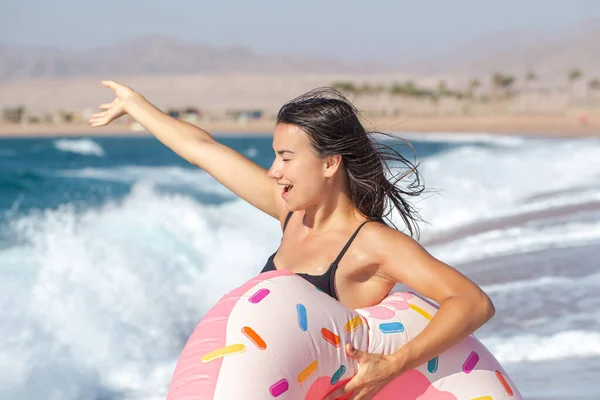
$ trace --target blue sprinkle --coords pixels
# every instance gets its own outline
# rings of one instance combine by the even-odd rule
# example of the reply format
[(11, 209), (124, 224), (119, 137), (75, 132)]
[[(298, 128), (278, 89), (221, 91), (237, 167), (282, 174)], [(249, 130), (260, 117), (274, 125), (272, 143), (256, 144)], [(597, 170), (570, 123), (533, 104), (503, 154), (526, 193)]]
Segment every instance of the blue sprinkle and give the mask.
[(333, 375), (331, 379), (331, 385), (335, 385), (340, 379), (344, 374), (346, 370), (346, 367), (343, 365), (341, 365), (338, 369)]
[(298, 322), (300, 329), (304, 331), (307, 331), (308, 325), (306, 307), (302, 304), (297, 304), (296, 309), (297, 307)]
[(428, 363), (427, 368), (430, 373), (435, 373), (438, 369), (438, 363), (439, 361), (437, 355), (436, 357), (428, 361)]
[(404, 327), (402, 323), (398, 322), (391, 322), (389, 323), (383, 323), (379, 325), (379, 328), (382, 333), (386, 334), (402, 332), (404, 331)]

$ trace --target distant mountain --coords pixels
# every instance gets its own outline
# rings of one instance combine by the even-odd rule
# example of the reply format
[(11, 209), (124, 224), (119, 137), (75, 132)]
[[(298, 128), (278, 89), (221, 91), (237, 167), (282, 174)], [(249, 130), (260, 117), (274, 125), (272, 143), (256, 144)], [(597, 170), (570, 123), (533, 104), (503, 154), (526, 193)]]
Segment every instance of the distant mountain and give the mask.
[(429, 74), (446, 73), (456, 76), (469, 76), (473, 77), (493, 74), (497, 72), (514, 74), (521, 78), (529, 71), (535, 72), (539, 79), (550, 83), (558, 80), (565, 81), (566, 76), (571, 69), (578, 68), (587, 76), (600, 77), (600, 20), (590, 21), (560, 35), (540, 35), (539, 33), (522, 31), (503, 32), (487, 37), (481, 38), (458, 50), (426, 61), (407, 66), (405, 70), (416, 71)]
[(390, 71), (391, 67), (369, 64), (354, 64), (328, 59), (306, 56), (286, 54), (260, 54), (244, 47), (218, 47), (195, 43), (189, 43), (179, 39), (155, 35), (138, 37), (109, 46), (82, 51), (69, 51), (43, 47), (32, 47), (0, 46), (0, 80), (11, 80), (17, 78), (52, 77), (69, 77), (119, 75), (173, 75), (207, 73), (211, 72), (228, 73), (352, 73)]

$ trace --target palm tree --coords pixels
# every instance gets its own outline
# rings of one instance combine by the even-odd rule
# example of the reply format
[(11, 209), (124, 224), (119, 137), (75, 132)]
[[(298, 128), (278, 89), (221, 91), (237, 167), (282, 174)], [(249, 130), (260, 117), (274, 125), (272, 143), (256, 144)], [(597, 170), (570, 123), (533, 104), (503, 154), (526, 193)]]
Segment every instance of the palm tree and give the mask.
[(537, 76), (534, 71), (529, 70), (525, 75), (524, 80), (524, 91), (526, 92), (528, 91), (529, 83), (534, 81), (537, 80)]
[(478, 87), (479, 88), (481, 86), (481, 82), (477, 79), (472, 79), (469, 84), (468, 95), (472, 100), (475, 96), (475, 93)]
[(357, 92), (357, 90), (355, 86), (352, 82), (343, 81), (339, 81), (338, 82), (334, 82), (331, 86), (335, 89), (345, 94), (353, 94)]
[(600, 80), (597, 78), (593, 78), (595, 79), (591, 79), (588, 83), (588, 89), (589, 89), (588, 93), (590, 93), (593, 91), (600, 91)]
[(406, 94), (406, 90), (405, 85), (397, 83), (395, 83), (388, 89), (390, 94), (393, 96)]
[(580, 69), (574, 68), (569, 72), (568, 77), (568, 79), (570, 87), (570, 96), (573, 97), (573, 86), (576, 81), (580, 79), (583, 75), (583, 74)]
[(496, 92), (501, 88), (507, 98), (510, 93), (510, 88), (515, 81), (515, 77), (510, 75), (505, 75), (501, 73), (495, 73), (492, 78), (492, 96), (496, 101), (498, 97)]
[(448, 88), (447, 83), (445, 80), (440, 80), (438, 83), (437, 92), (440, 97), (441, 97), (445, 96), (448, 92)]

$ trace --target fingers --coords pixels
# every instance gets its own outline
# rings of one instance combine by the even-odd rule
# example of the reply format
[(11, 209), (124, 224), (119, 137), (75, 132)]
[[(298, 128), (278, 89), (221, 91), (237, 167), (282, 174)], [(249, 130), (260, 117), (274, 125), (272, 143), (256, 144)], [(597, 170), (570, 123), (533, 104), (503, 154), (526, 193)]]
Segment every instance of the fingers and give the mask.
[(350, 393), (340, 392), (337, 391), (333, 393), (329, 395), (328, 394), (327, 400), (346, 400), (350, 399), (353, 394), (354, 393)]
[(93, 127), (103, 126), (108, 124), (109, 120), (107, 112), (101, 112), (93, 114), (89, 120), (90, 125)]
[(350, 399), (354, 392), (357, 388), (357, 384), (355, 383), (356, 377), (351, 379), (341, 386), (329, 394), (326, 399), (329, 400), (345, 400)]
[(98, 127), (107, 125), (107, 119), (103, 118), (92, 118), (89, 120), (90, 126), (94, 127)]
[(350, 344), (348, 344), (350, 343), (346, 344), (346, 352), (348, 356), (356, 360), (360, 363), (360, 361), (369, 353), (366, 353), (355, 348)]
[(106, 104), (102, 104), (97, 108), (107, 110), (111, 108), (112, 104), (113, 103), (104, 103)]
[(103, 85), (108, 88), (115, 89), (119, 86), (121, 86), (121, 85), (114, 81), (109, 80), (105, 80), (101, 82), (102, 84)]
[(107, 114), (107, 112), (105, 111), (103, 112), (99, 112), (92, 115), (90, 119), (100, 118), (106, 116)]

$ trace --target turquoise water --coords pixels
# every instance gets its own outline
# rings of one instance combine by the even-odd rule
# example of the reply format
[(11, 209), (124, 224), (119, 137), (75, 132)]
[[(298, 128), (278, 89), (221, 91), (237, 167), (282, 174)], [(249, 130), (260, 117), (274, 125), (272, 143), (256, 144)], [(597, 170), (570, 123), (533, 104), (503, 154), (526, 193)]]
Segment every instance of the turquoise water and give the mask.
[[(280, 241), (279, 223), (242, 202), (202, 171), (186, 163), (154, 139), (145, 137), (0, 139), (0, 319), (0, 399), (114, 399), (163, 398), (182, 345), (203, 314), (224, 293), (258, 273)], [(435, 190), (417, 203), (428, 224), (421, 227), (423, 245), (436, 256), (456, 267), (485, 288), (496, 305), (498, 315), (478, 332), (478, 337), (496, 354), (527, 398), (593, 398), (600, 387), (595, 377), (600, 371), (600, 282), (596, 264), (600, 251), (600, 141), (448, 134), (411, 137), (428, 188)], [(266, 168), (273, 159), (270, 137), (226, 137), (219, 139)], [(407, 147), (398, 147), (406, 156), (413, 157)]]

